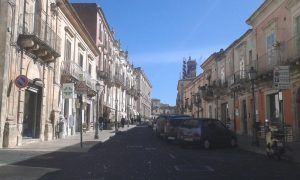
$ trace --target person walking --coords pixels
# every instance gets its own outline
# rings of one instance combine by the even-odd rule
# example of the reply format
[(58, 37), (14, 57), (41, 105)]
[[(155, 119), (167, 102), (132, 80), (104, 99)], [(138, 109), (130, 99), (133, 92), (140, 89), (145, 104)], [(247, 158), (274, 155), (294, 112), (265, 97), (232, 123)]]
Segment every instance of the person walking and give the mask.
[(99, 124), (99, 128), (101, 132), (103, 129), (103, 125), (104, 119), (101, 115), (98, 120)]
[(125, 122), (125, 118), (123, 117), (122, 116), (121, 121), (122, 128), (124, 128)]

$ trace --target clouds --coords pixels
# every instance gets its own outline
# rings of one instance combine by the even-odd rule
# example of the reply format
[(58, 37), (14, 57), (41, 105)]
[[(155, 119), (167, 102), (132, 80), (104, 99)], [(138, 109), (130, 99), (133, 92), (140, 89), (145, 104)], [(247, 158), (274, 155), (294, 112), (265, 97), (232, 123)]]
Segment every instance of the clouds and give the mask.
[(182, 50), (174, 51), (174, 50), (155, 52), (149, 52), (137, 53), (129, 54), (130, 61), (139, 66), (152, 65), (158, 65), (177, 64), (181, 64), (183, 59), (183, 58), (187, 58), (190, 56), (194, 59), (196, 59), (198, 63), (201, 63), (200, 60), (203, 61), (214, 52), (219, 50), (219, 49), (225, 47), (223, 46), (216, 46), (218, 47), (202, 48), (196, 49)]

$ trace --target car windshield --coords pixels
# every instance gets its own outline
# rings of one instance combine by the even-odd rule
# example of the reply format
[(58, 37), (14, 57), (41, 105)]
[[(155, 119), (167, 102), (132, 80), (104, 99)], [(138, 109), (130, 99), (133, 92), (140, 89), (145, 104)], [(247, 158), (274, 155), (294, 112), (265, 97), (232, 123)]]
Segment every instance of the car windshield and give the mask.
[(188, 120), (184, 123), (184, 127), (189, 128), (199, 128), (200, 126), (200, 121), (198, 120), (194, 119), (192, 120)]

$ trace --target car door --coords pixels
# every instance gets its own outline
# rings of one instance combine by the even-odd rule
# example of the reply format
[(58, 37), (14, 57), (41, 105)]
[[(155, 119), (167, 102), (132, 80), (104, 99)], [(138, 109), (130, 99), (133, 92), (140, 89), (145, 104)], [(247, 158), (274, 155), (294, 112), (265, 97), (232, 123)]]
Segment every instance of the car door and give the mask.
[(223, 146), (227, 145), (229, 141), (230, 138), (229, 135), (228, 131), (226, 127), (223, 123), (218, 120), (215, 120), (214, 123), (216, 127), (216, 131), (217, 141), (218, 145)]
[(225, 143), (223, 142), (224, 140), (224, 136), (223, 138), (224, 133), (222, 129), (220, 128), (218, 123), (216, 123), (217, 121), (212, 119), (205, 122), (207, 123), (206, 126), (207, 131), (206, 133), (209, 139), (215, 147), (216, 146), (221, 146)]

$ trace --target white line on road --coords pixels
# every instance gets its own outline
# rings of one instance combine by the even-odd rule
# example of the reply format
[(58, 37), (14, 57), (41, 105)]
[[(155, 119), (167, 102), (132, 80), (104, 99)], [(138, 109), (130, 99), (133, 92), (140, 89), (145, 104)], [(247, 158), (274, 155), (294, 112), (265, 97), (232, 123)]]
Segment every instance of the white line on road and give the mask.
[(142, 148), (142, 146), (136, 145), (130, 145), (132, 146), (127, 146), (127, 148)]
[(169, 155), (172, 159), (176, 159), (176, 158), (173, 154), (169, 153)]

